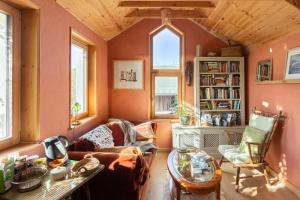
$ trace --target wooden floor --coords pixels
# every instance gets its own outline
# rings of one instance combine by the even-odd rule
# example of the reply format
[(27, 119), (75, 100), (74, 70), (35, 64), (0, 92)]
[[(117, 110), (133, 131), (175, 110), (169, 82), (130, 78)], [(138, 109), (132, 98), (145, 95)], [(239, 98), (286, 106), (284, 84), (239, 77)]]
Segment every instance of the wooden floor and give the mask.
[[(249, 170), (241, 171), (242, 176), (254, 175), (257, 177), (253, 178), (241, 179), (240, 184), (240, 193), (235, 192), (234, 188), (235, 180), (235, 175), (236, 169), (231, 167), (233, 166), (229, 163), (224, 163), (222, 166), (223, 176), (222, 174), (221, 193), (221, 200), (246, 200), (250, 199), (265, 200), (298, 200), (299, 198), (286, 188), (283, 184), (277, 183), (271, 186), (267, 186), (264, 178), (262, 174), (256, 170)], [(168, 152), (159, 152), (155, 158), (151, 167), (151, 177), (150, 177), (147, 189), (145, 192), (144, 200), (170, 200), (169, 189), (169, 181), (170, 177), (167, 168), (167, 160)], [(182, 200), (189, 199), (209, 200), (214, 199), (214, 194), (206, 196), (194, 198), (196, 197), (189, 195), (183, 195)]]

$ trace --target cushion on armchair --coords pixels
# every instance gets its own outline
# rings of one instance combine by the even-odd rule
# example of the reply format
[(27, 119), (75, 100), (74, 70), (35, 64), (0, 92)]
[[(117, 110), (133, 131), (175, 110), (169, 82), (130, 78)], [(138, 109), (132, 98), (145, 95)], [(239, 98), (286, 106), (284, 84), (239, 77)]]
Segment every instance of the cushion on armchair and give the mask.
[[(260, 130), (252, 127), (246, 126), (246, 127), (243, 133), (243, 137), (239, 147), (239, 151), (241, 152), (245, 152), (249, 154), (249, 151), (246, 142), (251, 142), (263, 144), (266, 137), (267, 133), (268, 132)], [(253, 145), (251, 148), (252, 153), (256, 154), (258, 150), (256, 145)]]

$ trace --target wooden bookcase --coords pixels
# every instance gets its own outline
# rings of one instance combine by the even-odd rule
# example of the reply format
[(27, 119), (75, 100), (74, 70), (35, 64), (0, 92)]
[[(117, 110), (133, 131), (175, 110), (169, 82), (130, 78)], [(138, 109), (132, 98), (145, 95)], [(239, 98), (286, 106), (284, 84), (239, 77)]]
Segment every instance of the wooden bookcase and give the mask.
[(212, 128), (216, 127), (221, 128), (240, 126), (245, 125), (245, 113), (244, 80), (244, 57), (196, 57), (194, 60), (195, 69), (194, 78), (194, 102), (196, 119), (196, 123), (198, 127)]

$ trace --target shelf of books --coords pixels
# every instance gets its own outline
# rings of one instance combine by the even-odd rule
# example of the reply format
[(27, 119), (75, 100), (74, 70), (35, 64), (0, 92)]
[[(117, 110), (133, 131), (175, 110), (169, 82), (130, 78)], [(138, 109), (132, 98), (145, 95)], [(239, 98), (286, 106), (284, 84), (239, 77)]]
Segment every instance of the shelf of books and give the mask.
[(244, 57), (196, 57), (194, 61), (195, 63), (195, 106), (197, 121), (197, 125), (203, 127), (227, 127), (240, 126), (245, 124), (245, 120), (244, 89)]

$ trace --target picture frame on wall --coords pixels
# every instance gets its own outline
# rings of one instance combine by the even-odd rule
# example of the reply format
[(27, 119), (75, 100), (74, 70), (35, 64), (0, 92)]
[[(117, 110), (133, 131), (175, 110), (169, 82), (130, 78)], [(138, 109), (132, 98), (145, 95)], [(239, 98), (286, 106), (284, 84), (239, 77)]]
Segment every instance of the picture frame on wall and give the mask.
[(267, 60), (262, 60), (258, 62), (256, 72), (256, 81), (268, 81), (272, 80), (272, 60), (270, 59), (265, 59)]
[(288, 50), (287, 57), (286, 67), (285, 72), (285, 80), (300, 80), (300, 48), (294, 48), (296, 49), (292, 49)]
[(115, 60), (113, 61), (114, 73), (114, 89), (130, 89), (137, 90), (141, 89), (141, 91), (144, 87), (144, 82), (143, 71), (144, 65), (143, 67), (144, 61), (142, 60)]

